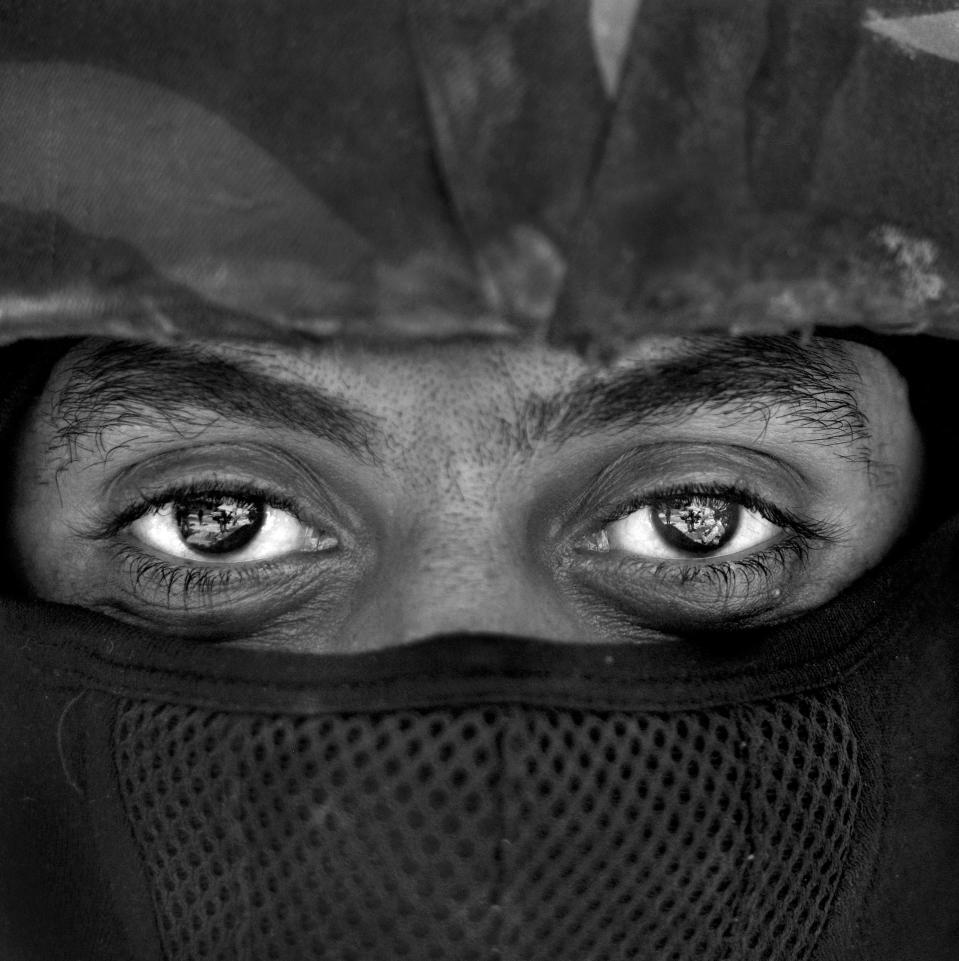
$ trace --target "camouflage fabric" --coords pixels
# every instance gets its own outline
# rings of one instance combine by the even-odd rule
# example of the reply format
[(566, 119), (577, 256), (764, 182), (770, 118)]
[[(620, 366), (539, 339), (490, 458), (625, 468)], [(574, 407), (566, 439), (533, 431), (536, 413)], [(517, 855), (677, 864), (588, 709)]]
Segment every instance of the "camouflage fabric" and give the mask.
[(952, 0), (713, 0), (160, 0), (147, 4), (118, 0), (0, 0), (0, 343), (27, 336), (100, 332), (135, 338), (267, 337), (441, 338), (468, 335), (534, 338), (595, 351), (613, 350), (646, 333), (708, 329), (776, 332), (830, 325), (953, 336), (959, 329), (959, 2)]

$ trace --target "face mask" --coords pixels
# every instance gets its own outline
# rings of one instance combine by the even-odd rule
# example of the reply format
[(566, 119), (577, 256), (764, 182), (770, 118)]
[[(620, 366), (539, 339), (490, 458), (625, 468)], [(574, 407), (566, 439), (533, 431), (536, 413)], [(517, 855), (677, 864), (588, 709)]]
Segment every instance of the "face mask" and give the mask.
[(776, 631), (642, 646), (562, 645), (496, 636), (445, 637), (367, 654), (314, 656), (200, 646), (153, 637), (92, 615), (50, 605), (5, 605), (0, 629), (7, 651), (3, 683), (4, 824), (4, 957), (180, 959), (392, 958), (617, 959), (925, 959), (955, 957), (959, 883), (956, 675), (955, 524), (816, 613)]

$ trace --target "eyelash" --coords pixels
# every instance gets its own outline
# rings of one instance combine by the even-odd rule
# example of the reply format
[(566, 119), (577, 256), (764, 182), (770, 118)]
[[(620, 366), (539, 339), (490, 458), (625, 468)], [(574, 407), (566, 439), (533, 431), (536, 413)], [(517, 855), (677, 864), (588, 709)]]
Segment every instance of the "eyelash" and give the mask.
[(287, 497), (263, 486), (231, 480), (224, 482), (212, 477), (202, 480), (180, 483), (149, 493), (142, 492), (115, 516), (99, 526), (95, 537), (114, 537), (128, 526), (151, 511), (157, 511), (169, 502), (205, 496), (228, 497), (240, 501), (260, 501), (268, 506), (285, 511), (302, 521), (302, 512), (298, 505)]
[[(172, 603), (177, 586), (184, 600), (194, 596), (209, 596), (236, 586), (238, 581), (267, 579), (272, 572), (285, 568), (281, 561), (269, 561), (246, 565), (202, 565), (178, 564), (165, 560), (129, 543), (124, 543), (118, 548), (117, 559), (127, 572), (136, 591), (143, 586), (166, 593), (168, 601)], [(210, 476), (200, 480), (183, 482), (149, 493), (142, 493), (115, 516), (102, 525), (94, 536), (106, 539), (115, 537), (136, 520), (172, 501), (201, 496), (229, 497), (238, 501), (261, 502), (268, 506), (287, 512), (302, 521), (300, 507), (288, 498), (263, 486), (230, 480), (225, 482)]]
[[(838, 533), (828, 525), (803, 519), (768, 502), (751, 491), (736, 485), (703, 484), (660, 488), (628, 499), (606, 513), (602, 526), (612, 523), (635, 511), (675, 498), (703, 497), (726, 500), (758, 513), (787, 532), (787, 536), (754, 554), (734, 561), (705, 559), (693, 564), (676, 561), (650, 561), (637, 558), (620, 558), (618, 562), (633, 572), (641, 569), (649, 577), (676, 585), (697, 584), (720, 591), (727, 599), (786, 570), (794, 560), (804, 561), (812, 544), (834, 540)], [(171, 563), (126, 542), (118, 550), (118, 561), (126, 568), (136, 591), (146, 588), (163, 592), (171, 606), (175, 596), (182, 596), (184, 603), (191, 597), (211, 597), (240, 583), (265, 579), (284, 566), (282, 562), (260, 562), (252, 565), (204, 566)], [(259, 501), (300, 518), (300, 508), (288, 498), (253, 484), (207, 478), (175, 485), (138, 497), (106, 525), (99, 536), (114, 537), (136, 520), (172, 501), (198, 496), (229, 496), (238, 500)]]
[(636, 496), (618, 504), (603, 521), (604, 525), (612, 523), (640, 509), (673, 499), (688, 498), (712, 498), (734, 503), (748, 510), (757, 512), (766, 519), (780, 527), (793, 531), (809, 540), (830, 540), (837, 534), (829, 525), (803, 518), (779, 507), (741, 486), (715, 483), (661, 488)]
[(720, 559), (686, 563), (680, 560), (660, 560), (652, 561), (631, 557), (620, 557), (617, 562), (633, 571), (640, 567), (649, 575), (664, 582), (683, 585), (695, 582), (722, 590), (727, 600), (738, 590), (747, 589), (757, 580), (767, 580), (788, 568), (791, 561), (804, 562), (814, 544), (833, 542), (840, 534), (832, 525), (802, 518), (773, 504), (749, 490), (737, 485), (701, 484), (659, 488), (631, 498), (612, 509), (601, 523), (603, 527), (644, 508), (676, 498), (711, 498), (725, 500), (757, 513), (787, 532), (787, 536), (754, 554), (735, 560)]
[(270, 566), (261, 562), (257, 566), (243, 567), (238, 565), (232, 567), (176, 565), (149, 554), (138, 548), (125, 544), (118, 552), (118, 558), (126, 567), (135, 587), (139, 589), (143, 585), (166, 592), (168, 599), (172, 601), (178, 583), (182, 583), (181, 592), (185, 597), (197, 594), (201, 596), (210, 595), (234, 585), (237, 579), (252, 576), (258, 578), (266, 574)]
[(754, 582), (766, 580), (787, 569), (791, 561), (797, 560), (804, 561), (808, 554), (810, 543), (803, 538), (793, 535), (768, 547), (756, 554), (734, 561), (722, 559), (684, 566), (682, 562), (658, 561), (653, 564), (636, 559), (632, 563), (645, 564), (652, 576), (684, 585), (696, 582), (722, 590), (727, 598), (732, 598), (736, 590), (749, 589)]

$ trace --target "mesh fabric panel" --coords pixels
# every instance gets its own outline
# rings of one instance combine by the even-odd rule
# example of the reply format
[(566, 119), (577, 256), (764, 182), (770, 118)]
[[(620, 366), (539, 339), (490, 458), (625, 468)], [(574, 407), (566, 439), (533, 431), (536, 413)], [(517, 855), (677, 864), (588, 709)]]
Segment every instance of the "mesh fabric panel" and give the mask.
[(827, 694), (704, 711), (634, 714), (501, 705), (401, 712), (297, 717), (236, 714), (144, 701), (121, 703), (114, 737), (121, 794), (150, 882), (165, 953), (169, 959), (334, 959), (346, 961), (405, 958), (424, 959), (550, 961), (809, 958), (822, 931), (847, 858), (861, 789), (856, 742), (840, 698)]

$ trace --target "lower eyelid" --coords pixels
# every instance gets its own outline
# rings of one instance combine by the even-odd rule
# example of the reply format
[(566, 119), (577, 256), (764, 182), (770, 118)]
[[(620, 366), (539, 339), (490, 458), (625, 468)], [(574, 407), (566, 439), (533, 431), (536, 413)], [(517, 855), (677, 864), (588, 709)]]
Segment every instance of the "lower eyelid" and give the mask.
[[(303, 559), (281, 558), (271, 561), (246, 564), (192, 564), (181, 558), (164, 559), (129, 543), (117, 551), (116, 562), (122, 576), (129, 581), (129, 589), (134, 598), (149, 605), (153, 603), (151, 596), (162, 594), (170, 607), (176, 598), (178, 606), (188, 607), (191, 598), (214, 602), (217, 592), (227, 592), (240, 584), (253, 589), (274, 581), (279, 575), (287, 582), (295, 566), (303, 564)], [(235, 603), (235, 597), (224, 598), (224, 603)]]
[(791, 534), (761, 550), (731, 561), (727, 558), (698, 560), (690, 562), (640, 558), (635, 556), (589, 551), (580, 552), (578, 559), (566, 562), (573, 572), (580, 568), (584, 576), (604, 593), (611, 591), (629, 605), (635, 602), (641, 610), (666, 612), (663, 616), (668, 619), (670, 606), (680, 599), (688, 610), (698, 610), (704, 623), (720, 623), (724, 616), (752, 616), (780, 603), (780, 598), (787, 594), (795, 576), (805, 566), (809, 545), (801, 535)]
[(144, 552), (132, 544), (115, 545), (109, 570), (103, 573), (100, 596), (89, 606), (105, 614), (162, 633), (170, 633), (193, 640), (217, 642), (245, 637), (309, 604), (311, 616), (334, 617), (338, 602), (357, 576), (354, 560), (337, 553), (302, 556), (264, 564), (227, 566), (179, 564)]

